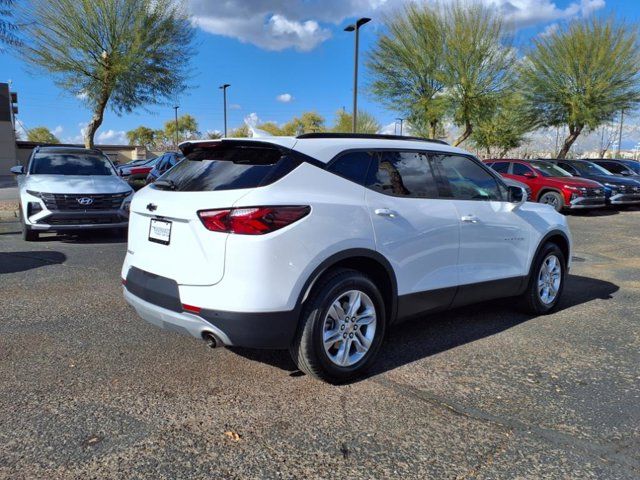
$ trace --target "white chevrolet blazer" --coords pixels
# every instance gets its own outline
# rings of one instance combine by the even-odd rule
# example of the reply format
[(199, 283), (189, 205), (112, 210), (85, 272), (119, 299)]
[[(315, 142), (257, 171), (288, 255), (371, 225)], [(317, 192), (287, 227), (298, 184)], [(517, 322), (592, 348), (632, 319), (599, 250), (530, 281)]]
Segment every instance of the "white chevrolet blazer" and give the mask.
[(479, 301), (502, 297), (518, 297), (517, 303), (533, 314), (546, 314), (558, 306), (570, 264), (571, 238), (565, 217), (546, 205), (525, 202), (525, 192), (517, 186), (506, 186), (498, 175), (467, 152), (438, 141), (377, 135), (307, 134), (295, 138), (229, 139), (182, 143), (185, 160), (135, 195), (131, 207), (127, 255), (121, 272), (125, 298), (144, 319), (156, 325), (207, 340), (210, 345), (288, 349), (302, 371), (333, 383), (350, 380), (370, 366), (381, 346), (387, 327), (401, 320)]

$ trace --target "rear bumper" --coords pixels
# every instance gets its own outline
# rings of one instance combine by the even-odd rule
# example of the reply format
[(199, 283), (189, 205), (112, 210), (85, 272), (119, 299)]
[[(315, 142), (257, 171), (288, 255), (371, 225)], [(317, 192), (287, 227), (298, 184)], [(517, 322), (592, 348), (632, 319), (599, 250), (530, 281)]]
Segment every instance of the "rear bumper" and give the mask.
[(123, 290), (125, 299), (136, 311), (139, 316), (148, 322), (158, 327), (183, 334), (191, 335), (196, 338), (202, 339), (204, 333), (212, 333), (226, 345), (232, 345), (231, 341), (226, 334), (196, 315), (182, 312), (175, 312), (168, 309), (157, 306), (138, 297), (129, 292), (125, 287)]
[[(207, 309), (203, 309), (197, 314), (181, 310), (181, 304), (179, 298), (170, 299), (170, 288), (163, 291), (150, 291), (148, 296), (165, 305), (160, 306), (134, 294), (125, 285), (124, 290), (125, 300), (134, 308), (140, 317), (152, 324), (164, 329), (190, 335), (196, 338), (203, 338), (204, 333), (212, 333), (226, 346), (273, 349), (286, 349), (291, 345), (296, 331), (298, 315), (298, 311), (270, 312), (233, 312)], [(138, 285), (135, 289), (141, 295), (147, 296), (144, 289), (140, 289)]]

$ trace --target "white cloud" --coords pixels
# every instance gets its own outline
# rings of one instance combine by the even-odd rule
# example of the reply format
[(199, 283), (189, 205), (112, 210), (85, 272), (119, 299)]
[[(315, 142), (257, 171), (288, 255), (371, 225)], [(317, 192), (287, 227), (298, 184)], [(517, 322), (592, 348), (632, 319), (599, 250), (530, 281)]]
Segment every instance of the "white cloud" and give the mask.
[(125, 131), (118, 131), (111, 129), (104, 131), (99, 133), (96, 138), (96, 143), (101, 144), (128, 144)]
[(16, 135), (18, 140), (26, 140), (27, 138), (27, 132), (22, 123), (19, 119), (16, 119), (15, 127)]
[(559, 27), (560, 27), (558, 23), (552, 23), (547, 26), (539, 35), (541, 37), (547, 37), (552, 35), (558, 31)]
[(281, 14), (275, 14), (270, 16), (262, 15), (255, 15), (250, 17), (226, 18), (211, 16), (197, 16), (193, 19), (199, 27), (208, 32), (229, 37), (236, 38), (245, 43), (251, 43), (267, 50), (279, 51), (289, 48), (294, 48), (300, 51), (310, 51), (320, 43), (330, 38), (331, 34), (329, 30), (320, 27), (318, 22), (312, 20), (300, 21), (291, 20)]
[(261, 122), (256, 112), (252, 112), (244, 118), (244, 121), (247, 126), (254, 127)]
[(586, 17), (605, 6), (605, 0), (576, 0), (564, 8), (559, 7), (555, 1), (549, 0), (484, 0), (484, 2), (497, 8), (504, 17), (506, 21), (514, 25), (514, 27), (519, 28), (561, 20), (566, 20), (577, 17)]
[(84, 144), (84, 134), (86, 130), (88, 124), (85, 122), (81, 122), (76, 125), (80, 130), (78, 134), (70, 136), (64, 137), (66, 138), (61, 139), (62, 143), (75, 144)]
[(287, 103), (291, 102), (294, 98), (291, 94), (287, 93), (283, 93), (283, 94), (277, 96), (276, 99), (278, 101), (283, 103)]
[(229, 109), (234, 110), (241, 110), (242, 108), (243, 107), (239, 104), (230, 104), (229, 107)]
[(64, 130), (63, 126), (59, 125), (52, 130), (51, 129), (52, 134), (58, 137), (62, 134)]
[[(128, 140), (126, 137), (126, 132), (110, 129), (99, 132), (95, 137), (95, 144), (110, 144), (115, 145), (128, 144)], [(77, 144), (84, 144), (84, 137), (88, 124), (85, 122), (81, 122), (77, 124), (79, 131), (77, 135), (68, 136), (62, 139), (62, 143)], [(60, 126), (55, 129), (60, 128), (60, 133), (64, 129)], [(55, 130), (53, 132), (55, 135)]]
[[(196, 25), (208, 32), (233, 38), (269, 50), (277, 51), (292, 48), (302, 51), (310, 51), (331, 37), (331, 25), (338, 25), (357, 16), (369, 15), (379, 23), (384, 15), (412, 0), (227, 0), (223, 2), (213, 2), (209, 0), (188, 0)], [(495, 7), (506, 21), (518, 28), (587, 16), (605, 6), (605, 0), (574, 0), (565, 7), (558, 6), (558, 0), (480, 0), (486, 4)], [(419, 3), (437, 3), (437, 0), (415, 0)], [(443, 0), (439, 3), (449, 3)]]

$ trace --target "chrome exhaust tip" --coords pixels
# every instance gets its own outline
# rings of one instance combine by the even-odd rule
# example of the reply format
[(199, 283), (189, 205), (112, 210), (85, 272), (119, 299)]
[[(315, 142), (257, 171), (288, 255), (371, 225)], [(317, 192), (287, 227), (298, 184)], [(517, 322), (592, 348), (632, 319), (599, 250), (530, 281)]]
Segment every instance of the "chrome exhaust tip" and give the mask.
[(209, 332), (203, 332), (202, 337), (203, 339), (207, 344), (210, 348), (215, 348), (224, 346), (223, 342), (214, 335), (213, 333)]

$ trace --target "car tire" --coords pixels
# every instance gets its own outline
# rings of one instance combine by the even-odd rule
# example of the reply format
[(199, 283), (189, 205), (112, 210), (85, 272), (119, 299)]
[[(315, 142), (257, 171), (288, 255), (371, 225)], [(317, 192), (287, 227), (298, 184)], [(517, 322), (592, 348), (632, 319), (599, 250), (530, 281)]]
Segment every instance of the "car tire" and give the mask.
[[(521, 298), (523, 308), (527, 314), (542, 315), (553, 312), (557, 307), (563, 292), (566, 276), (567, 261), (562, 251), (555, 243), (546, 243), (539, 252), (533, 262), (528, 285)], [(546, 268), (546, 273), (542, 270)], [(559, 283), (556, 283), (556, 277)], [(553, 267), (549, 266), (553, 263)]]
[(21, 231), (23, 240), (29, 242), (39, 241), (39, 232), (31, 230), (23, 219), (21, 209), (20, 211)]
[[(386, 315), (384, 302), (376, 285), (366, 276), (355, 270), (341, 268), (332, 271), (320, 278), (312, 290), (302, 310), (298, 331), (290, 349), (291, 356), (300, 370), (309, 375), (331, 383), (344, 383), (359, 377), (371, 366), (381, 346), (386, 326)], [(355, 315), (349, 316), (349, 305)]]
[(561, 212), (564, 207), (564, 200), (563, 196), (559, 193), (554, 191), (549, 191), (541, 195), (539, 199), (539, 203), (547, 204), (552, 206), (556, 211)]

